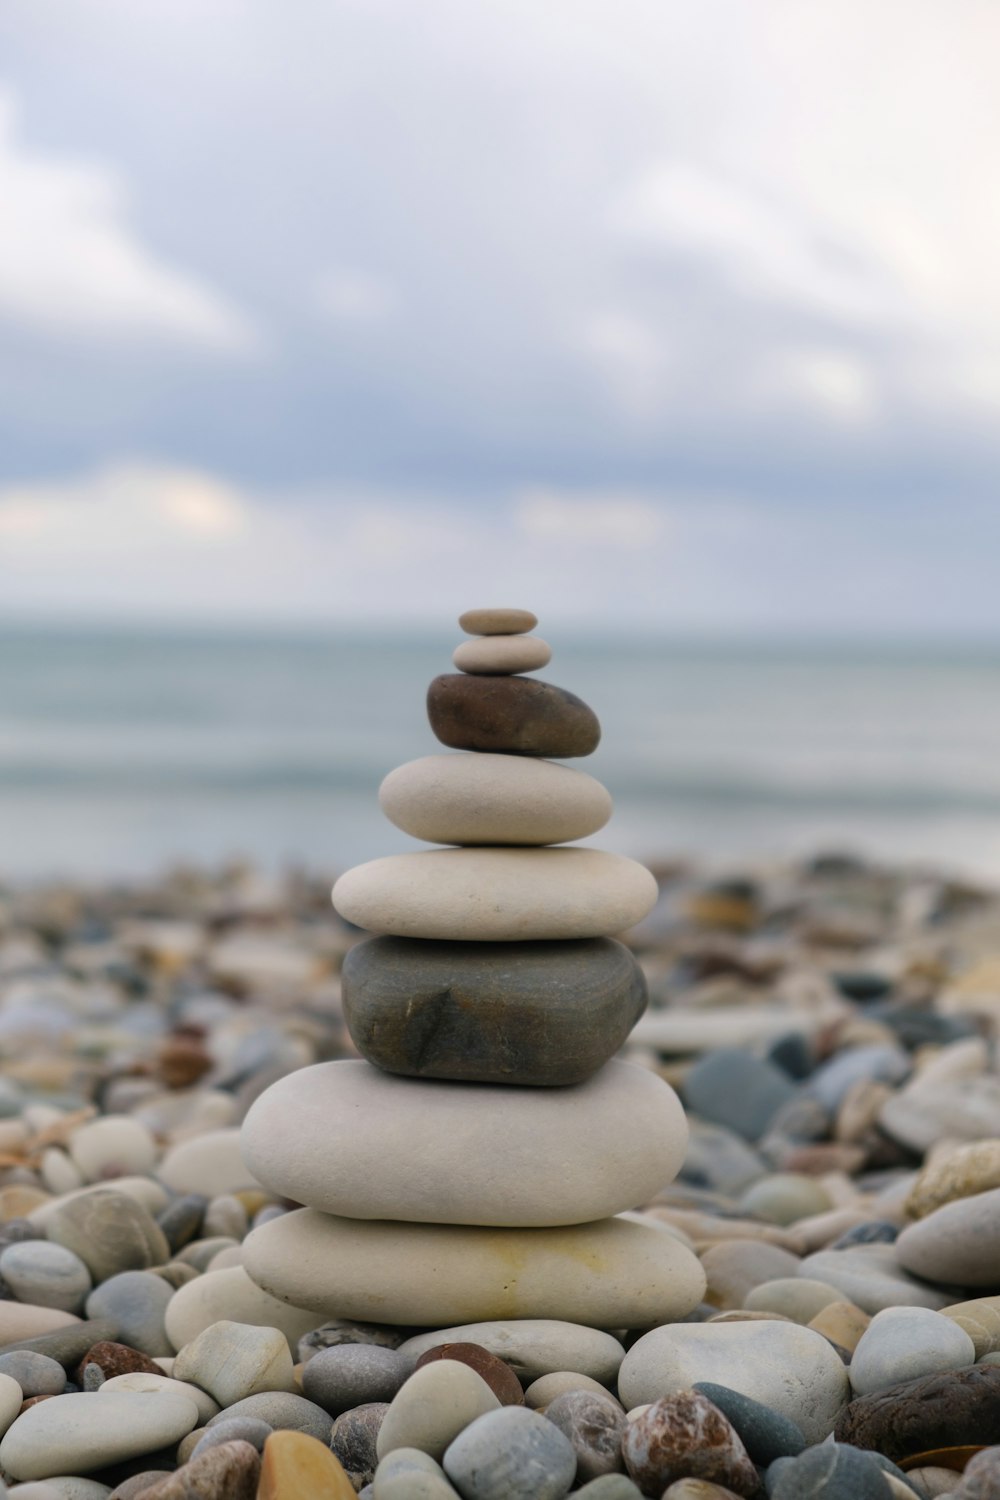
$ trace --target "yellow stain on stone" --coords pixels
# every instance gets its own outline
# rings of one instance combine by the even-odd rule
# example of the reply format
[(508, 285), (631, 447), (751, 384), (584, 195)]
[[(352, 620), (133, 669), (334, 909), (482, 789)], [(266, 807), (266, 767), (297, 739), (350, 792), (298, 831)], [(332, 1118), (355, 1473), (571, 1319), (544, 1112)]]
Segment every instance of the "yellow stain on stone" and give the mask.
[(320, 1441), (304, 1433), (292, 1430), (279, 1430), (269, 1434), (265, 1444), (257, 1500), (355, 1500), (356, 1492), (345, 1470), (331, 1451)]

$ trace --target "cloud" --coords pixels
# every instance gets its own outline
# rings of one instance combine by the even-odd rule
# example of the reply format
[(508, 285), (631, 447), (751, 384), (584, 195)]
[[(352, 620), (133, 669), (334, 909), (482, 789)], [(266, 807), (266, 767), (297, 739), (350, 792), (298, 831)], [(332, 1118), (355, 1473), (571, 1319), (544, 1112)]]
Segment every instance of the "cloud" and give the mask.
[(257, 336), (248, 318), (196, 275), (170, 266), (142, 243), (129, 219), (127, 194), (121, 181), (107, 164), (33, 150), (19, 137), (13, 95), (0, 89), (0, 202), (3, 206), (3, 229), (0, 235), (0, 320), (61, 339), (168, 344), (219, 354), (244, 354), (256, 346)]
[(389, 281), (370, 272), (347, 268), (334, 268), (327, 271), (317, 280), (314, 290), (315, 301), (322, 312), (334, 322), (367, 324), (384, 322), (394, 312), (397, 300), (395, 290)]

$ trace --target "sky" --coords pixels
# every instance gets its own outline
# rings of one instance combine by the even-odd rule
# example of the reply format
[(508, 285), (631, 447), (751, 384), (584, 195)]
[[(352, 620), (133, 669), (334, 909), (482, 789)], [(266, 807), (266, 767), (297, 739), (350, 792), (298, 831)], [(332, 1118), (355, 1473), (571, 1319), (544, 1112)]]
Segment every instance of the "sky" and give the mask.
[(1000, 14), (993, 0), (698, 0), (286, 0), (6, 0), (0, 12), (0, 619), (438, 623), (474, 603), (511, 602), (561, 620), (677, 631), (1000, 636), (1000, 276), (1000, 97), (995, 80)]

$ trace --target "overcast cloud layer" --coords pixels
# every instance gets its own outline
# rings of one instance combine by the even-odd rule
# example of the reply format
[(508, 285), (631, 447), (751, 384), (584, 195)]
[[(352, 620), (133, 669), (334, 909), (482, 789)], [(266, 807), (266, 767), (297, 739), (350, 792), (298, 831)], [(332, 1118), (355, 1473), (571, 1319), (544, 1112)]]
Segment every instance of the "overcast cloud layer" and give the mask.
[(1000, 230), (995, 187), (1000, 156), (1000, 16), (991, 0), (765, 1), (583, 0), (294, 0), (286, 6), (242, 0), (7, 0), (0, 17), (0, 585), (8, 613), (305, 618), (440, 614), (480, 597), (515, 598), (554, 613), (697, 629), (1000, 630), (994, 559), (1000, 542)]

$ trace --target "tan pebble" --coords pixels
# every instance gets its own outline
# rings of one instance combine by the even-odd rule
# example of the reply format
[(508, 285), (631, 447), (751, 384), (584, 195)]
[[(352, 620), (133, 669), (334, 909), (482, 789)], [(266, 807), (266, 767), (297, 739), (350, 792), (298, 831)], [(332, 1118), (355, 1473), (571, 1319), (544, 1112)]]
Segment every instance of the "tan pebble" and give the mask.
[(860, 1206), (837, 1208), (797, 1221), (794, 1231), (804, 1239), (804, 1253), (812, 1253), (825, 1247), (851, 1229), (872, 1219), (875, 1215), (866, 1204)]
[(198, 1442), (208, 1431), (208, 1427), (198, 1427), (181, 1440), (177, 1448), (176, 1456), (178, 1465), (182, 1466), (188, 1462)]
[(687, 897), (684, 910), (690, 920), (702, 926), (726, 928), (738, 931), (746, 931), (753, 927), (757, 919), (757, 908), (753, 901), (712, 891), (702, 891)]
[(705, 1321), (712, 1323), (737, 1323), (757, 1321), (782, 1321), (789, 1323), (796, 1321), (783, 1314), (774, 1311), (740, 1308), (727, 1310), (714, 1315)]
[(783, 1155), (781, 1165), (784, 1170), (818, 1177), (831, 1171), (856, 1172), (864, 1165), (868, 1154), (866, 1149), (860, 1146), (833, 1142), (823, 1142), (798, 1147)]
[(806, 1325), (826, 1306), (842, 1301), (842, 1292), (825, 1282), (805, 1277), (787, 1277), (761, 1284), (749, 1292), (746, 1301), (747, 1309), (781, 1313), (793, 1321)]
[(751, 1290), (762, 1283), (795, 1275), (799, 1263), (797, 1257), (779, 1247), (746, 1240), (723, 1241), (710, 1247), (700, 1257), (707, 1279), (706, 1301), (722, 1310), (743, 1307)]
[(828, 1303), (809, 1322), (808, 1327), (822, 1334), (832, 1342), (852, 1352), (871, 1321), (871, 1317), (853, 1303), (842, 1300)]
[(710, 1481), (696, 1478), (687, 1477), (676, 1481), (664, 1492), (662, 1500), (740, 1500), (732, 1490)]
[(265, 1443), (256, 1500), (314, 1500), (355, 1500), (355, 1489), (342, 1465), (326, 1445), (304, 1433), (292, 1430), (279, 1430), (270, 1434)]
[(920, 1173), (906, 1201), (906, 1211), (912, 1218), (920, 1219), (948, 1202), (1000, 1187), (1000, 1139), (988, 1139), (963, 1145), (940, 1155), (935, 1154)]
[(973, 1340), (977, 1360), (1000, 1350), (1000, 1296), (988, 1296), (968, 1300), (947, 1306), (940, 1311), (966, 1331)]
[(788, 1229), (747, 1218), (720, 1218), (698, 1210), (663, 1206), (654, 1203), (644, 1210), (647, 1215), (675, 1223), (696, 1243), (713, 1244), (731, 1240), (753, 1241), (782, 1248), (795, 1255), (802, 1254), (805, 1245), (796, 1230)]
[(524, 609), (497, 607), (488, 607), (465, 611), (458, 620), (461, 629), (471, 635), (509, 635), (526, 633), (537, 627), (538, 619), (534, 613)]
[(239, 1440), (219, 1444), (190, 1459), (186, 1466), (141, 1493), (145, 1500), (191, 1500), (195, 1496), (224, 1496), (226, 1500), (254, 1500), (259, 1493), (257, 1485), (261, 1472), (260, 1456), (250, 1443)]
[(834, 1127), (835, 1140), (845, 1144), (856, 1144), (861, 1142), (877, 1120), (880, 1110), (893, 1093), (892, 1087), (884, 1083), (869, 1079), (861, 1079), (852, 1085), (845, 1095), (838, 1111)]
[(13, 1219), (26, 1217), (36, 1210), (53, 1201), (52, 1195), (40, 1188), (19, 1184), (0, 1188), (0, 1221), (4, 1222)]
[(553, 653), (545, 641), (532, 635), (518, 634), (514, 635), (491, 635), (461, 643), (453, 653), (453, 663), (460, 671), (480, 675), (511, 675), (537, 670), (548, 664)]
[(252, 1219), (259, 1210), (269, 1204), (274, 1202), (273, 1198), (265, 1192), (258, 1189), (242, 1189), (232, 1195), (241, 1203), (246, 1211), (248, 1219)]
[(927, 1500), (936, 1500), (940, 1497), (951, 1496), (959, 1479), (955, 1470), (934, 1466), (926, 1466), (908, 1470), (908, 1478), (921, 1488), (916, 1492)]
[(546, 1406), (558, 1396), (570, 1391), (584, 1391), (612, 1399), (607, 1388), (591, 1377), (570, 1371), (554, 1371), (546, 1374), (533, 1381), (526, 1389), (524, 1395), (524, 1404), (533, 1409), (540, 1409)]
[(914, 1500), (914, 1491), (912, 1487), (894, 1475), (886, 1474), (885, 1478), (892, 1496), (897, 1500)]

